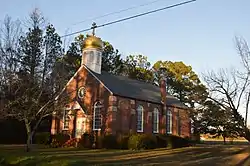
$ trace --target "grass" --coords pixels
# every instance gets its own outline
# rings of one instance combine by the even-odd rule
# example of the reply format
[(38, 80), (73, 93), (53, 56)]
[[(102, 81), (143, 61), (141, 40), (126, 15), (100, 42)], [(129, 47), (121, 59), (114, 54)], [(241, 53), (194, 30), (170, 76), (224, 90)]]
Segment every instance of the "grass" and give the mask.
[(35, 148), (32, 152), (26, 153), (22, 146), (0, 146), (0, 156), (4, 156), (3, 157), (9, 165), (16, 165), (21, 166), (25, 165), (30, 166), (36, 165), (43, 166), (55, 165), (66, 166), (70, 165), (74, 166), (81, 165), (184, 165), (211, 165), (215, 166), (224, 165), (245, 165), (250, 163), (248, 159), (250, 152), (249, 146), (239, 145), (241, 146), (229, 145), (225, 146), (221, 145), (215, 146), (211, 146), (203, 145), (205, 146), (194, 147), (190, 147), (170, 150), (165, 148), (161, 149), (149, 150), (138, 151), (122, 150), (106, 150), (102, 149), (94, 150), (88, 150), (72, 148), (58, 149), (39, 148)]

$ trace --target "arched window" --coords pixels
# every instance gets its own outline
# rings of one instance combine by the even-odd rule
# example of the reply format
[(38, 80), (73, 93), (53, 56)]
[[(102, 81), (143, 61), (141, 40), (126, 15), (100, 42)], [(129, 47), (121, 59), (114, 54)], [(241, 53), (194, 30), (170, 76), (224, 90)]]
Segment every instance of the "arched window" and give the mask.
[(96, 54), (96, 64), (99, 65), (100, 65), (101, 55), (100, 51), (99, 53), (98, 51)]
[(70, 110), (64, 110), (63, 117), (63, 130), (68, 130), (69, 129), (69, 125), (70, 119), (69, 114)]
[(93, 121), (93, 130), (101, 130), (102, 121), (101, 110), (102, 106), (100, 102), (96, 102), (94, 106)]
[(156, 108), (154, 108), (153, 115), (153, 133), (158, 133), (159, 131), (159, 110)]
[(137, 132), (143, 132), (143, 122), (144, 124), (143, 119), (144, 117), (143, 112), (143, 108), (140, 104), (137, 108)]
[(88, 61), (89, 63), (93, 63), (94, 57), (94, 51), (89, 51), (89, 54), (88, 59), (89, 57)]
[(172, 113), (170, 109), (168, 109), (167, 112), (167, 134), (172, 134)]

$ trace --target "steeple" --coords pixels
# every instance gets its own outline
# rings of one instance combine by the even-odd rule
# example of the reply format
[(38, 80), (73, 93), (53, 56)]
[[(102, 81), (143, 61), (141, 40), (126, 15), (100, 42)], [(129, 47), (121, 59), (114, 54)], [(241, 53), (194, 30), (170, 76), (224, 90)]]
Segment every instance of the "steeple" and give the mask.
[(96, 23), (93, 23), (91, 28), (92, 30), (92, 35), (87, 35), (87, 37), (83, 42), (83, 49), (82, 60), (82, 64), (86, 65), (86, 66), (94, 72), (101, 74), (102, 53), (103, 49), (103, 41), (99, 38), (95, 36), (95, 30), (97, 27)]

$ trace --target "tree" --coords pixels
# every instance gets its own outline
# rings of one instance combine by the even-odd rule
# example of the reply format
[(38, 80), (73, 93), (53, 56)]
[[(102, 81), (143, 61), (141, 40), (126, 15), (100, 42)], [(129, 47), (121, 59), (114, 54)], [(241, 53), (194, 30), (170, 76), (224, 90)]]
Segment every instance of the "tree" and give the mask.
[(199, 131), (200, 121), (201, 115), (203, 110), (199, 108), (204, 104), (205, 100), (206, 101), (208, 94), (206, 86), (202, 84), (197, 74), (193, 71), (191, 66), (187, 66), (182, 62), (160, 61), (157, 61), (153, 66), (153, 69), (156, 83), (159, 82), (159, 73), (158, 73), (160, 68), (165, 68), (165, 71), (167, 86), (166, 88), (168, 93), (176, 97), (182, 102), (192, 109), (189, 110), (190, 119), (191, 118), (192, 119), (192, 123), (193, 133), (195, 136), (199, 138)]
[(249, 65), (250, 53), (247, 43), (243, 38), (236, 37), (236, 47), (241, 60), (243, 66), (243, 70), (233, 68), (227, 69), (221, 69), (217, 72), (213, 71), (208, 72), (203, 74), (203, 77), (208, 86), (211, 93), (210, 94), (209, 98), (226, 110), (230, 110), (233, 115), (233, 119), (235, 120), (237, 128), (238, 135), (244, 136), (250, 142), (250, 132), (247, 126), (246, 122), (242, 116), (239, 112), (240, 106), (245, 105), (246, 113), (246, 120), (247, 116), (250, 94), (250, 84), (249, 80), (250, 76), (250, 69)]
[(114, 49), (114, 48), (109, 42), (105, 41), (104, 42), (104, 49), (102, 55), (102, 71), (106, 71), (110, 73), (112, 73), (117, 75), (121, 75), (124, 71), (125, 66), (124, 62), (121, 57), (121, 53), (120, 55), (118, 49)]
[(230, 138), (237, 137), (238, 135), (237, 131), (237, 127), (233, 118), (233, 116), (232, 112), (228, 109), (223, 109), (221, 106), (214, 102), (210, 100), (209, 100), (205, 102), (204, 105), (202, 113), (203, 113), (200, 120), (200, 132), (204, 134), (210, 134), (214, 136), (212, 137), (218, 137), (222, 136), (225, 144), (225, 140), (226, 138)]
[(152, 82), (153, 78), (153, 74), (151, 70), (150, 69), (151, 64), (150, 63), (147, 59), (147, 57), (142, 55), (130, 55), (126, 57), (125, 66), (125, 75), (126, 75), (130, 78), (140, 80), (147, 82)]
[(79, 68), (81, 64), (82, 50), (82, 45), (84, 38), (84, 37), (81, 33), (80, 35), (76, 37), (72, 43), (70, 45), (65, 55), (62, 56), (57, 59), (56, 64), (56, 69), (59, 69), (54, 73), (58, 76), (54, 78), (57, 78), (64, 86), (66, 83), (74, 74)]
[(19, 44), (18, 40), (22, 32), (22, 31), (19, 20), (13, 21), (12, 21), (11, 17), (7, 16), (6, 16), (3, 22), (3, 24), (0, 30), (0, 93), (1, 105), (3, 105), (7, 93), (12, 93), (13, 91), (11, 85), (14, 78), (14, 74), (18, 69), (19, 65), (16, 59), (19, 59), (20, 55), (18, 49), (19, 51)]
[[(187, 66), (182, 62), (174, 62), (168, 61), (162, 62), (164, 61), (159, 61), (154, 64), (153, 68), (157, 71), (160, 67), (164, 67), (166, 69), (167, 81), (167, 86), (168, 92), (176, 97), (181, 101), (185, 103), (192, 108), (194, 108), (196, 103), (200, 103), (204, 101), (206, 98), (206, 88), (201, 82), (197, 74), (193, 71), (191, 66)], [(158, 79), (156, 76), (156, 80)]]
[[(52, 24), (47, 25), (44, 33), (43, 29), (44, 19), (37, 9), (30, 14), (30, 27), (26, 33), (26, 34), (21, 36), (19, 41), (20, 47), (20, 57), (17, 61), (20, 66), (14, 74), (15, 78), (10, 85), (13, 89), (12, 93), (8, 93), (8, 103), (4, 105), (4, 116), (13, 117), (24, 123), (27, 131), (27, 151), (29, 151), (33, 136), (41, 122), (44, 118), (50, 116), (54, 110), (54, 107), (57, 101), (56, 97), (59, 91), (56, 87), (58, 83), (54, 80), (55, 61), (62, 55), (61, 40)], [(60, 109), (60, 104), (56, 106)]]

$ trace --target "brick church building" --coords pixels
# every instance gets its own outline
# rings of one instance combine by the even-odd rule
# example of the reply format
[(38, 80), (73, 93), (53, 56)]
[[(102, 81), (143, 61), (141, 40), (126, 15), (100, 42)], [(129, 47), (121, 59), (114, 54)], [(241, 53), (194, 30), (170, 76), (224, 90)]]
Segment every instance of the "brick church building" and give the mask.
[(190, 137), (191, 128), (190, 121), (188, 114), (188, 108), (173, 96), (167, 95), (165, 79), (162, 79), (159, 86), (154, 85), (140, 81), (127, 78), (128, 77), (115, 75), (102, 71), (101, 71), (103, 43), (101, 39), (97, 37), (94, 34), (89, 36), (83, 41), (83, 50), (81, 66), (71, 79), (68, 82), (58, 97), (67, 96), (69, 101), (62, 110), (52, 116), (52, 122), (51, 133), (54, 134), (62, 132), (70, 134), (72, 138), (80, 138), (83, 133), (90, 133), (94, 131), (103, 134), (129, 133), (130, 132), (138, 133), (171, 134), (183, 137)]

